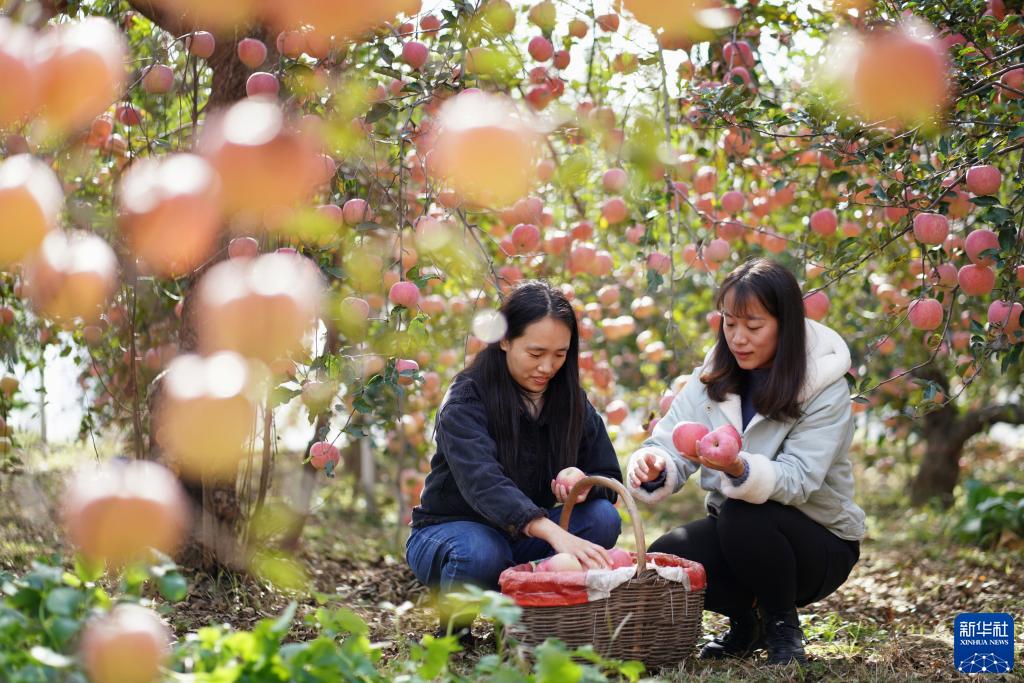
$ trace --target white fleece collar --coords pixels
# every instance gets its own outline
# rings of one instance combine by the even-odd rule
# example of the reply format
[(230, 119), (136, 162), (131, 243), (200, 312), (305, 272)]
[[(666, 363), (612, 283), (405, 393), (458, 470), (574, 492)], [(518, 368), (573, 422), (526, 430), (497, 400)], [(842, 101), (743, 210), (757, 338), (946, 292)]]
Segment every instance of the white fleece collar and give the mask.
[[(801, 403), (807, 403), (827, 387), (847, 373), (851, 366), (851, 356), (847, 344), (839, 334), (827, 326), (809, 319), (805, 319), (808, 367), (799, 398)], [(739, 396), (730, 394), (723, 406), (730, 420), (741, 424), (739, 413)], [(715, 347), (713, 346), (706, 356), (703, 367), (708, 367), (712, 359)]]

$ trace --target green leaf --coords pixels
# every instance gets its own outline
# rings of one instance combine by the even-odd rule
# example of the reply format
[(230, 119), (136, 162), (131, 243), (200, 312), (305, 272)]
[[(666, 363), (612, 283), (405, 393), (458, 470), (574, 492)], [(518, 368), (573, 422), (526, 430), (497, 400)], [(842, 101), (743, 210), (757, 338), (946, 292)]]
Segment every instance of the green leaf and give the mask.
[(535, 667), (537, 683), (577, 683), (583, 678), (583, 670), (581, 666), (573, 662), (568, 652), (560, 641), (549, 639), (536, 648), (536, 663)]
[(416, 669), (416, 674), (425, 680), (432, 680), (438, 677), (447, 667), (451, 654), (462, 650), (455, 635), (438, 638), (428, 634), (423, 637), (419, 644), (413, 644), (410, 655), (413, 661), (419, 663)]
[(84, 600), (84, 596), (78, 589), (67, 587), (59, 587), (52, 590), (47, 596), (45, 604), (47, 610), (54, 614), (69, 617), (74, 615)]
[(829, 183), (835, 185), (845, 182), (850, 179), (850, 174), (846, 171), (841, 170), (834, 173), (829, 177)]
[(617, 667), (620, 674), (632, 682), (638, 681), (641, 675), (645, 672), (646, 668), (642, 662), (635, 660), (629, 660), (622, 663)]
[(352, 611), (344, 608), (331, 609), (323, 608), (318, 608), (316, 612), (316, 621), (322, 630), (329, 635), (347, 634), (360, 635), (369, 635), (369, 626), (359, 615)]
[(97, 561), (91, 561), (80, 555), (75, 555), (74, 566), (75, 573), (82, 582), (87, 583), (95, 582), (102, 577), (105, 567), (103, 560)]
[(365, 414), (372, 413), (373, 409), (371, 405), (367, 401), (361, 397), (359, 397), (353, 400), (353, 408), (357, 411)]
[(297, 602), (293, 599), (278, 618), (274, 621), (271, 629), (274, 634), (283, 635), (289, 631), (294, 620), (297, 609)]
[(999, 204), (999, 200), (995, 197), (989, 196), (978, 196), (972, 197), (969, 201), (975, 205), (988, 207), (991, 206), (995, 206)]
[(77, 619), (66, 617), (56, 617), (50, 624), (49, 631), (57, 645), (62, 648), (74, 638), (80, 630), (83, 622)]
[(301, 389), (290, 389), (284, 386), (278, 386), (271, 391), (270, 398), (271, 406), (274, 407), (286, 404), (301, 394)]
[(367, 122), (371, 124), (383, 118), (392, 112), (393, 109), (391, 105), (386, 103), (378, 103), (373, 105), (367, 113), (365, 118)]
[(158, 589), (162, 596), (170, 602), (179, 602), (185, 599), (188, 593), (188, 587), (187, 580), (179, 572), (171, 572), (166, 574), (158, 579)]

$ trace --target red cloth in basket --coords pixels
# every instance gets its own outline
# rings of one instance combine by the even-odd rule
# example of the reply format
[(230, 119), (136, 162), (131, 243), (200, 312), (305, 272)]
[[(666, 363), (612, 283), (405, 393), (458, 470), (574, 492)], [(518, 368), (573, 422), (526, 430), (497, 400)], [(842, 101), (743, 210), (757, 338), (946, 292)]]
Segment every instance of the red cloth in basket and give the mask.
[[(558, 572), (536, 572), (534, 563), (526, 563), (507, 568), (499, 577), (501, 592), (510, 597), (521, 607), (542, 607), (575, 605), (606, 598), (611, 590), (635, 577), (635, 566), (612, 569)], [(700, 590), (706, 586), (706, 576), (703, 566), (696, 562), (665, 553), (647, 553), (648, 568), (653, 564), (660, 575), (664, 578), (686, 584), (689, 590)], [(637, 555), (631, 554), (635, 563)]]

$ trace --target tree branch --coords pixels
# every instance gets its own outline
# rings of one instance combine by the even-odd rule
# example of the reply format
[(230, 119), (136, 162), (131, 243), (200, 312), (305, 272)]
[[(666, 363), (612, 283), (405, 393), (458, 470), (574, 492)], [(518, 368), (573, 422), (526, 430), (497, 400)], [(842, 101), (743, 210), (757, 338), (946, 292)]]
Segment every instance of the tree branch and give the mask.
[(993, 425), (1000, 422), (1015, 425), (1024, 425), (1024, 406), (1017, 404), (997, 404), (974, 410), (968, 411), (960, 420), (954, 433), (954, 437), (962, 443), (975, 434), (985, 431)]

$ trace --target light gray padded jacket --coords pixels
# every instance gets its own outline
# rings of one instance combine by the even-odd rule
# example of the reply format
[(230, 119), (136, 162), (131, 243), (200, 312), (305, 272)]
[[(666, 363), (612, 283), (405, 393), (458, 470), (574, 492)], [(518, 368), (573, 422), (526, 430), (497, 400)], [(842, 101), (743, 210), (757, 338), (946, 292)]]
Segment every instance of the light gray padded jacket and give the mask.
[[(710, 400), (699, 377), (704, 366), (697, 367), (673, 401), (667, 415), (658, 422), (652, 435), (628, 458), (627, 473), (631, 473), (637, 459), (649, 451), (662, 455), (667, 461), (665, 484), (652, 492), (627, 485), (636, 499), (653, 503), (679, 490), (692, 473), (701, 468), (700, 486), (707, 491), (706, 506), (716, 512), (727, 497), (758, 504), (771, 500), (795, 507), (845, 540), (861, 540), (865, 533), (865, 513), (853, 500), (854, 488), (852, 467), (848, 454), (854, 431), (849, 390), (844, 376), (851, 366), (849, 349), (839, 333), (819, 323), (807, 319), (808, 372), (800, 397), (803, 414), (798, 420), (776, 421), (757, 413), (743, 430), (740, 397), (731, 393), (722, 403)], [(702, 467), (680, 456), (672, 444), (672, 430), (679, 421), (701, 422), (712, 429), (731, 423), (742, 435), (742, 455), (750, 469), (747, 479), (737, 487), (725, 473)]]

